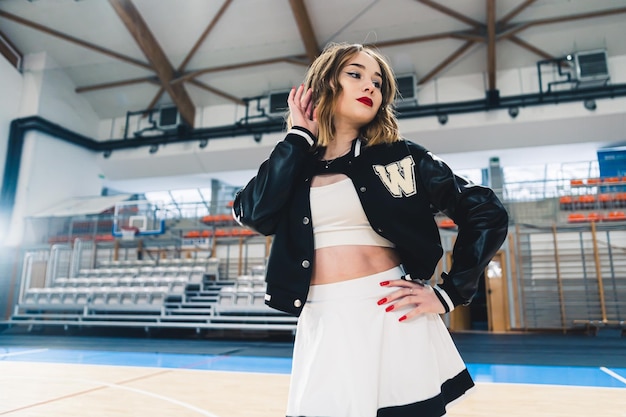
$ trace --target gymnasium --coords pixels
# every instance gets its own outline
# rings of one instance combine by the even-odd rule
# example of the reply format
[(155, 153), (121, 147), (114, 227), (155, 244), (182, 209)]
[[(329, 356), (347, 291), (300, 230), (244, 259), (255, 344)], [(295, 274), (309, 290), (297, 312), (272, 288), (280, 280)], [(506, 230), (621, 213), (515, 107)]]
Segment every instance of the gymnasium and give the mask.
[[(442, 317), (477, 385), (472, 394), (449, 409), (448, 416), (626, 416), (626, 16), (625, 0), (79, 0), (4, 0), (0, 2), (0, 130), (1, 190), (0, 195), (0, 416), (200, 416), (223, 417), (284, 415), (297, 319), (265, 305), (265, 265), (273, 240), (237, 223), (232, 216), (233, 199), (285, 134), (288, 90), (302, 83), (307, 67), (329, 42), (349, 42), (376, 46), (393, 66), (399, 94), (395, 104), (401, 135), (433, 152), (462, 176), (493, 189), (507, 208), (510, 220), (508, 237), (487, 268), (474, 301)], [(431, 283), (449, 269), (458, 226), (442, 213), (434, 213), (444, 250)]]

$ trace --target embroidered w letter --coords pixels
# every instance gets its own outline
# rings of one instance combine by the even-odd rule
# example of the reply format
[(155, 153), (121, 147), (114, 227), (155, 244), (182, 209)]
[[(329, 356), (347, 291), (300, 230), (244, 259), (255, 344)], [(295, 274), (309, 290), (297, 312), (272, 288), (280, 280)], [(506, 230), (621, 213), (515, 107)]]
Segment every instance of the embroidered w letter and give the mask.
[(394, 197), (399, 198), (403, 196), (411, 196), (417, 194), (417, 188), (413, 168), (415, 164), (412, 156), (408, 156), (400, 161), (389, 164), (385, 166), (381, 165), (374, 165), (373, 168), (375, 172), (379, 177), (388, 190)]

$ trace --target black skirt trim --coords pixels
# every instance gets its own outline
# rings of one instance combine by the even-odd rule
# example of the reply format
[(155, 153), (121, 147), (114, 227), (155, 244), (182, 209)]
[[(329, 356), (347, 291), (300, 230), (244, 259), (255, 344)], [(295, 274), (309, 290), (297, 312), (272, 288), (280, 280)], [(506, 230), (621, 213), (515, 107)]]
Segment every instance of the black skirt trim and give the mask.
[(467, 369), (465, 369), (460, 373), (443, 383), (441, 389), (441, 393), (438, 395), (429, 399), (410, 404), (382, 408), (378, 410), (377, 417), (439, 417), (445, 415), (446, 411), (446, 405), (462, 396), (467, 391), (475, 385)]
[[(467, 369), (464, 370), (452, 378), (443, 383), (440, 394), (429, 399), (410, 404), (398, 406), (386, 407), (378, 410), (377, 417), (439, 417), (445, 415), (446, 411), (446, 405), (462, 396), (466, 392), (475, 385)], [(301, 417), (314, 417), (312, 416), (298, 416)]]

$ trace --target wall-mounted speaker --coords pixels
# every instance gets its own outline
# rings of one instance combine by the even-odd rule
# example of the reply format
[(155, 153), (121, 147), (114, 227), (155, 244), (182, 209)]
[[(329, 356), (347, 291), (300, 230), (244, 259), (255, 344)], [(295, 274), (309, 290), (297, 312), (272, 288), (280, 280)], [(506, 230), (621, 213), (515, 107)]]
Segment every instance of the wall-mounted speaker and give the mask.
[(277, 91), (269, 94), (268, 99), (269, 102), (268, 107), (268, 113), (272, 115), (285, 114), (288, 110), (287, 99), (290, 91)]
[(396, 82), (398, 91), (398, 95), (395, 103), (396, 107), (400, 107), (408, 105), (417, 105), (417, 79), (415, 74), (404, 74), (396, 77)]
[(180, 115), (176, 107), (163, 107), (158, 110), (156, 122), (159, 129), (164, 129), (164, 130), (177, 128), (181, 122)]
[(592, 50), (590, 51), (583, 51), (573, 54), (574, 58), (576, 73), (576, 79), (580, 82), (589, 82), (608, 81), (610, 78), (607, 59), (607, 54), (605, 50)]

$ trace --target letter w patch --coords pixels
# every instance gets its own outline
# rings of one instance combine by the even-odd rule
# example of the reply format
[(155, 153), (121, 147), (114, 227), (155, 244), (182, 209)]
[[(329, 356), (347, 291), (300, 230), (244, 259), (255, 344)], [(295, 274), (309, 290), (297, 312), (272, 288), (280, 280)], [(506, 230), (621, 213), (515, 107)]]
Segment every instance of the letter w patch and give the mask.
[(415, 164), (412, 156), (408, 156), (403, 159), (387, 165), (374, 165), (373, 168), (375, 172), (379, 177), (388, 190), (394, 197), (399, 198), (403, 196), (411, 196), (417, 194), (417, 189), (414, 172), (413, 168)]

